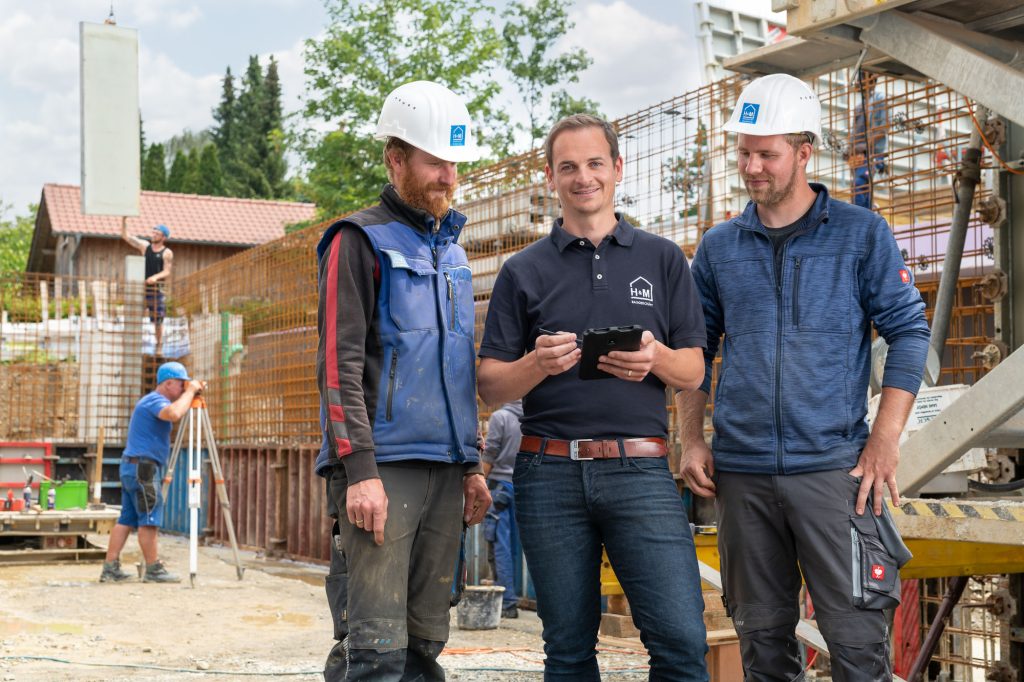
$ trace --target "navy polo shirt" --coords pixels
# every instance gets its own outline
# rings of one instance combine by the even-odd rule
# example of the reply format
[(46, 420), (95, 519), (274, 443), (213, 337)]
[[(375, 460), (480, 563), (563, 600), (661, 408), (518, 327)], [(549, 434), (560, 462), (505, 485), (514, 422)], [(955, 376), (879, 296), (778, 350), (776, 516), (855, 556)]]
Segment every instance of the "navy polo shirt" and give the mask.
[[(671, 349), (706, 346), (704, 317), (696, 288), (682, 250), (670, 240), (638, 230), (619, 215), (615, 230), (596, 248), (589, 240), (571, 236), (557, 219), (548, 238), (537, 241), (510, 258), (502, 267), (495, 282), (487, 314), (479, 355), (511, 363), (534, 349), (539, 328), (575, 333), (581, 340), (585, 329), (638, 324)], [(667, 437), (666, 386), (652, 373), (641, 382), (629, 382), (615, 378), (587, 381), (579, 380), (578, 365), (559, 375), (547, 377), (524, 397), (523, 434), (562, 439), (629, 437)]]

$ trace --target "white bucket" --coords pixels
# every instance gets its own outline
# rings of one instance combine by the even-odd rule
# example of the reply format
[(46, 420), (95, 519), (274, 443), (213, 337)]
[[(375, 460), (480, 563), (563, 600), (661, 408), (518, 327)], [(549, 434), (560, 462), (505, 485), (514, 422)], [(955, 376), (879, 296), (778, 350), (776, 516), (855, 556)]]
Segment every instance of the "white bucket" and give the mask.
[(456, 608), (458, 628), (462, 630), (482, 630), (498, 628), (501, 616), (504, 586), (467, 586), (461, 600)]

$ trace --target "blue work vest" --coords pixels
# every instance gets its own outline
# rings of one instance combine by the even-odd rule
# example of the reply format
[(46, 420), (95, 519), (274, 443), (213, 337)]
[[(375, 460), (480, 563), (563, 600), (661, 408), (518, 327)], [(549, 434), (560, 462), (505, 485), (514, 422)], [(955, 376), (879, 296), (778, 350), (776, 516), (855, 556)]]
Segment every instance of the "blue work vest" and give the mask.
[(399, 222), (375, 225), (357, 225), (368, 237), (379, 263), (380, 279), (377, 307), (382, 355), (382, 368), (373, 429), (376, 461), (385, 462), (413, 459), (448, 462), (478, 462), (474, 331), (475, 317), (471, 273), (465, 251), (455, 243), (466, 217), (451, 210), (436, 231), (417, 230)]

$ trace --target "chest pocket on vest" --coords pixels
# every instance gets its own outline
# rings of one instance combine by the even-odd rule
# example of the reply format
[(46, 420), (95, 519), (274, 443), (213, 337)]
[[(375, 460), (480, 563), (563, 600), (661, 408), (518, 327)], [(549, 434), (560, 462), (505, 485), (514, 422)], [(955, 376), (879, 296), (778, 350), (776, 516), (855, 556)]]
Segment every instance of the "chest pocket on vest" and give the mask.
[(432, 264), (424, 260), (404, 256), (400, 252), (389, 250), (382, 250), (388, 256), (389, 272), (389, 294), (388, 305), (391, 318), (400, 331), (433, 330), (437, 328), (437, 319), (434, 283), (436, 272)]
[(447, 289), (446, 300), (448, 307), (446, 313), (449, 329), (468, 336), (474, 336), (475, 318), (475, 312), (470, 267), (463, 265), (451, 267), (442, 265), (443, 272)]

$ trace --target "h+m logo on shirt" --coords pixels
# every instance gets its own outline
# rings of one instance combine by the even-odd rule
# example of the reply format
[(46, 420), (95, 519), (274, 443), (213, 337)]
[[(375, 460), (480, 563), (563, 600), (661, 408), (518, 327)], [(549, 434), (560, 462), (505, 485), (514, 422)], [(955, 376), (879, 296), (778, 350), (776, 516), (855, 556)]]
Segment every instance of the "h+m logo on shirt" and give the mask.
[(642, 277), (638, 277), (630, 283), (630, 295), (631, 303), (639, 305), (653, 306), (653, 286), (649, 281)]

